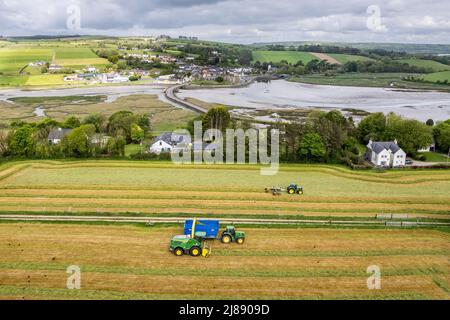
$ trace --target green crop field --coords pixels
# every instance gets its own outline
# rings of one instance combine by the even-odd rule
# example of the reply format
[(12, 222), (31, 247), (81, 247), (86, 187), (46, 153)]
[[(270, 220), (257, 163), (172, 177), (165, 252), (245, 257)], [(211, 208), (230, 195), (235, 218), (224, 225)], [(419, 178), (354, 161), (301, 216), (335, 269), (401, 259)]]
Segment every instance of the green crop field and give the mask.
[[(435, 90), (450, 90), (445, 86), (428, 82), (413, 82), (404, 80), (405, 77), (411, 76), (411, 74), (401, 73), (346, 73), (327, 76), (318, 74), (297, 76), (289, 79), (293, 81), (305, 83), (325, 85), (350, 86), (375, 87), (390, 87), (390, 83), (394, 83), (396, 88), (412, 89)], [(424, 75), (422, 74), (414, 74), (413, 77), (424, 78), (429, 81), (436, 81), (434, 79), (441, 79), (450, 78), (450, 73), (443, 72)]]
[(438, 61), (419, 59), (400, 59), (402, 60), (398, 60), (398, 62), (405, 63), (414, 66), (431, 69), (433, 72), (448, 71), (450, 70), (450, 66), (437, 62)]
[(430, 74), (425, 75), (424, 74), (423, 79), (427, 81), (434, 82), (440, 81), (442, 82), (446, 80), (450, 83), (450, 71), (445, 71), (443, 72), (438, 72)]
[(312, 60), (318, 59), (311, 54), (306, 52), (290, 51), (263, 51), (257, 50), (259, 51), (253, 51), (253, 61), (268, 62), (273, 62), (275, 63), (284, 60), (288, 61), (290, 63), (294, 64), (301, 60), (305, 64)]
[(344, 64), (351, 61), (372, 61), (373, 59), (363, 56), (356, 55), (342, 54), (326, 54), (329, 56), (335, 59), (341, 63), (342, 64)]
[[(167, 246), (172, 235), (182, 233), (182, 226), (162, 227), (115, 225), (48, 224), (42, 223), (0, 223), (0, 298), (15, 299), (445, 299), (450, 299), (450, 271), (448, 260), (450, 253), (450, 233), (436, 230), (397, 230), (304, 228), (298, 229), (266, 229), (237, 227), (247, 233), (247, 241), (242, 245), (233, 244), (225, 245), (217, 241), (209, 241), (213, 254), (208, 258), (184, 256), (176, 257), (168, 251)], [(369, 290), (367, 286), (367, 267), (377, 265), (381, 271), (381, 290)], [(65, 270), (72, 265), (79, 266), (81, 273), (80, 282), (81, 290), (69, 290), (66, 286), (68, 275)]]
[[(246, 165), (210, 165), (196, 166), (190, 165), (178, 166), (170, 163), (95, 161), (65, 162), (37, 161), (5, 164), (0, 172), (0, 212), (70, 212), (77, 214), (101, 213), (106, 214), (171, 215), (190, 214), (221, 216), (260, 217), (266, 216), (295, 218), (308, 217), (331, 217), (355, 219), (363, 218), (374, 219), (379, 213), (407, 214), (409, 218), (436, 219), (446, 221), (450, 219), (450, 171), (395, 171), (387, 173), (365, 172), (354, 172), (338, 166), (302, 165), (282, 166), (279, 173), (274, 176), (260, 176), (259, 167)], [(305, 188), (304, 196), (290, 196), (286, 194), (276, 197), (264, 192), (265, 186), (277, 185), (285, 187), (292, 182), (298, 182)]]
[(58, 64), (65, 67), (78, 67), (95, 66), (99, 67), (104, 66), (109, 63), (107, 60), (99, 57), (89, 48), (79, 48), (64, 47), (60, 48), (55, 48), (55, 59)]

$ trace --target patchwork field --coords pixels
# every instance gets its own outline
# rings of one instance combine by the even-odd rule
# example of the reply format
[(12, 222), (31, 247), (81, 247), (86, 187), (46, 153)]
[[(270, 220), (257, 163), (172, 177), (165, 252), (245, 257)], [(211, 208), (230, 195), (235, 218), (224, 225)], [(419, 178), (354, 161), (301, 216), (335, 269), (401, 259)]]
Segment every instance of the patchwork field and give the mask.
[[(450, 222), (450, 171), (393, 171), (384, 173), (368, 172), (354, 172), (339, 166), (303, 165), (282, 166), (279, 173), (274, 176), (260, 176), (259, 166), (235, 165), (198, 166), (188, 165), (178, 166), (164, 162), (90, 161), (68, 162), (42, 161), (3, 164), (0, 173), (0, 213), (29, 213), (85, 215), (176, 216), (195, 216), (277, 218), (298, 219), (302, 218), (351, 219), (375, 219), (377, 214), (402, 214), (413, 220)], [(290, 196), (286, 194), (277, 197), (264, 193), (264, 187), (276, 185), (284, 187), (293, 182), (299, 183), (306, 189), (303, 196)]]
[[(167, 227), (17, 223), (0, 223), (0, 298), (7, 299), (247, 299), (450, 299), (450, 233), (434, 230), (317, 229), (277, 229), (239, 228), (247, 233), (247, 240), (244, 245), (224, 245), (216, 241), (209, 241), (213, 253), (209, 258), (177, 257), (167, 251), (168, 242), (172, 235), (182, 232), (182, 227)], [(81, 268), (81, 290), (66, 290), (67, 266), (76, 265)], [(371, 290), (367, 289), (367, 268), (373, 264), (381, 268), (381, 290)]]
[(27, 65), (33, 62), (41, 61), (58, 64), (65, 68), (80, 69), (90, 66), (94, 66), (100, 68), (108, 64), (107, 60), (99, 57), (88, 47), (80, 47), (72, 45), (69, 43), (45, 43), (33, 43), (26, 43), (16, 44), (8, 43), (8, 45), (0, 48), (0, 86), (8, 87), (21, 86), (52, 86), (64, 84), (63, 75), (55, 75), (41, 74), (41, 67), (31, 67)]

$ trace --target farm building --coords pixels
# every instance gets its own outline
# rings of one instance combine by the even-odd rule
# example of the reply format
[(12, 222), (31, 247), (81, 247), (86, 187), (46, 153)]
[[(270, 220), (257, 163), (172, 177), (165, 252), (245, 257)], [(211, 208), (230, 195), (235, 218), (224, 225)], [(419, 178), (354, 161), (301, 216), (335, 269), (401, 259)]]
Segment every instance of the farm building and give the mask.
[(380, 167), (399, 167), (405, 165), (406, 158), (406, 154), (398, 145), (397, 140), (392, 141), (388, 142), (374, 142), (370, 140), (367, 147), (366, 159), (374, 165)]
[(73, 129), (58, 128), (56, 129), (54, 129), (50, 130), (48, 137), (48, 142), (51, 144), (59, 144), (63, 138), (65, 136), (71, 132), (72, 130)]

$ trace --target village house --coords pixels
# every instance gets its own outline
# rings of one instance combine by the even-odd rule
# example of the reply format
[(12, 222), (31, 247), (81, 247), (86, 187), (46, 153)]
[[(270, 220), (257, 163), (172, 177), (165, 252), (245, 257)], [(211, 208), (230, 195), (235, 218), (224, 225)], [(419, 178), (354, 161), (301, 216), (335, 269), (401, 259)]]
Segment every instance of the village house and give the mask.
[(370, 140), (367, 146), (366, 160), (370, 162), (374, 165), (378, 167), (401, 167), (405, 165), (406, 158), (406, 154), (398, 145), (397, 140), (392, 141), (388, 142), (375, 142)]
[(48, 135), (48, 140), (49, 144), (59, 144), (64, 137), (72, 131), (72, 129), (60, 128), (56, 128), (58, 129), (51, 129)]

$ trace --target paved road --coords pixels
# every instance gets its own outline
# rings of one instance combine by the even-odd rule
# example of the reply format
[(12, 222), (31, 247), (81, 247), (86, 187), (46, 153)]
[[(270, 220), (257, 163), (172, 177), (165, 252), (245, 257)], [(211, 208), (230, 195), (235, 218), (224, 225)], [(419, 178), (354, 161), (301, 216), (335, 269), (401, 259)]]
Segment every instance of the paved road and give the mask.
[(169, 87), (165, 91), (165, 97), (170, 101), (181, 107), (189, 109), (195, 112), (202, 113), (207, 113), (208, 110), (204, 108), (179, 98), (176, 96), (175, 92), (184, 86), (185, 85), (177, 85)]

